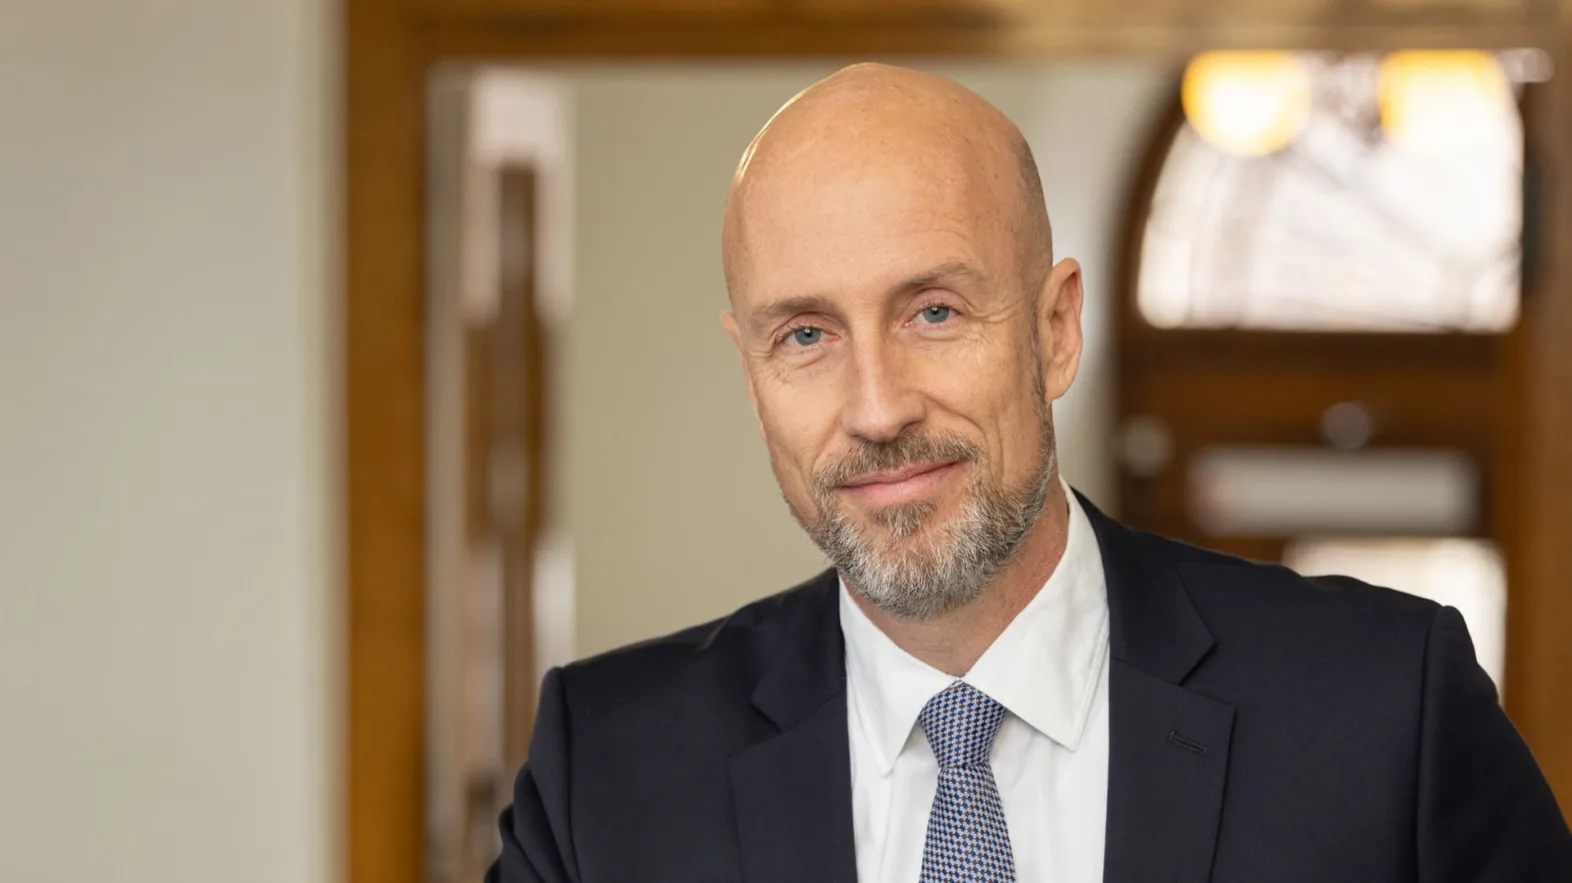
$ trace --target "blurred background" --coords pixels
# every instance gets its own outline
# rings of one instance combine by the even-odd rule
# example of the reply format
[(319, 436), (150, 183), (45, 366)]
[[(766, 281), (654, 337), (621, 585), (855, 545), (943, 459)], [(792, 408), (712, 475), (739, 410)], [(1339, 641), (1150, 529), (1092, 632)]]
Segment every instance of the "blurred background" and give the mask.
[(3, 881), (474, 881), (495, 852), (495, 819), (528, 744), (537, 684), (547, 668), (713, 617), (814, 574), (825, 565), (780, 501), (719, 316), (726, 303), (718, 252), (720, 214), (733, 166), (756, 130), (793, 93), (849, 61), (885, 59), (950, 75), (996, 104), (1028, 137), (1040, 166), (1058, 252), (1085, 268), (1087, 349), (1074, 390), (1055, 407), (1063, 471), (1072, 484), (1126, 523), (1311, 573), (1345, 572), (1461, 608), (1485, 666), (1565, 804), (1572, 790), (1572, 285), (1572, 195), (1553, 185), (1572, 171), (1569, 15), (1547, 0), (1284, 2), (953, 0), (134, 0), (0, 0), (0, 854)]

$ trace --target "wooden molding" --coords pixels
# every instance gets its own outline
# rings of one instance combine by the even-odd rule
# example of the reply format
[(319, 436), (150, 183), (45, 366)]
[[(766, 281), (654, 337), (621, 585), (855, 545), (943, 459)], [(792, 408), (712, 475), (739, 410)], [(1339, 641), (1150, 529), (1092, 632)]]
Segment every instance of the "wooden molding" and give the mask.
[(418, 51), (418, 33), (395, 0), (345, 0), (345, 282), (347, 442), (348, 715), (346, 723), (347, 878), (358, 883), (416, 883), (424, 878), (425, 626), (423, 269), (424, 265), (422, 126), (426, 58)]
[(432, 51), (439, 57), (475, 61), (540, 61), (595, 58), (614, 59), (839, 57), (862, 60), (908, 56), (964, 56), (1000, 59), (1030, 59), (1120, 55), (1180, 59), (1205, 49), (1255, 47), (1355, 50), (1410, 48), (1504, 48), (1545, 46), (1544, 29), (1528, 23), (1504, 21), (1463, 24), (1415, 22), (1404, 25), (1332, 24), (1099, 25), (1093, 24), (1028, 25), (1009, 29), (986, 23), (855, 22), (831, 28), (815, 20), (610, 21), (593, 28), (567, 21), (462, 20), (432, 22), (428, 32)]
[(1498, 405), (1518, 429), (1501, 467), (1507, 474), (1499, 510), (1509, 523), (1504, 525), (1511, 592), (1507, 613), (1510, 641), (1507, 648), (1505, 704), (1555, 790), (1565, 814), (1572, 814), (1572, 584), (1567, 576), (1572, 573), (1572, 135), (1565, 122), (1572, 109), (1572, 82), (1565, 74), (1572, 62), (1572, 26), (1560, 29), (1563, 45), (1554, 57), (1563, 74), (1547, 83), (1526, 110), (1537, 117), (1538, 152), (1548, 179), (1543, 206), (1543, 266), (1525, 296), (1523, 317), (1507, 351), (1509, 367)]

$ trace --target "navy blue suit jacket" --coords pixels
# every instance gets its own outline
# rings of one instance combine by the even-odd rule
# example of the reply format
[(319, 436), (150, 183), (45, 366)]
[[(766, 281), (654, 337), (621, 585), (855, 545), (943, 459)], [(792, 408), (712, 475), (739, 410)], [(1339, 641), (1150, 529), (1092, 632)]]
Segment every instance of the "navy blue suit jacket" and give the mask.
[[(1165, 881), (1232, 883), (1572, 883), (1572, 835), (1529, 751), (1499, 707), (1494, 687), (1476, 663), (1465, 625), (1454, 609), (1345, 578), (1304, 579), (1287, 569), (1234, 559), (1127, 529), (1085, 504), (1103, 553), (1111, 617), (1110, 758), (1105, 869), (1106, 883)], [(722, 620), (554, 670), (546, 676), (531, 754), (501, 822), (502, 854), (487, 876), (490, 883), (851, 883), (856, 880), (843, 649), (833, 571), (747, 607)]]

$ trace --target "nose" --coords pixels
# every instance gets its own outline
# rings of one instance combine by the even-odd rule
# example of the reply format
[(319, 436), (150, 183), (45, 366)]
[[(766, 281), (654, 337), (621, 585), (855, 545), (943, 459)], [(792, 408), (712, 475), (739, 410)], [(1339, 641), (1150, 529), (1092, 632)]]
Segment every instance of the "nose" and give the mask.
[(849, 382), (852, 387), (848, 402), (842, 413), (842, 429), (848, 434), (871, 443), (891, 442), (910, 426), (920, 422), (925, 416), (924, 398), (912, 384), (906, 367), (897, 349), (876, 338), (854, 346)]

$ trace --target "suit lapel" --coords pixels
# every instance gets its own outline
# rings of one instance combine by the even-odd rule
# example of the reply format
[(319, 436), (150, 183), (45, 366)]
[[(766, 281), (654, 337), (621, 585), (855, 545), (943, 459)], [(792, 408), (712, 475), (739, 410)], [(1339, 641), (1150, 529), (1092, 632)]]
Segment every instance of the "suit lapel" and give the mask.
[(1224, 789), (1234, 708), (1156, 678), (1117, 658), (1110, 675), (1110, 757), (1104, 875), (1105, 883), (1144, 883), (1150, 881), (1201, 883), (1210, 879)]
[(1111, 630), (1109, 778), (1104, 883), (1146, 883), (1150, 881), (1201, 883), (1210, 879), (1225, 786), (1235, 708), (1185, 687), (1185, 681), (1215, 644), (1170, 560), (1151, 546), (1154, 541), (1113, 522), (1081, 498), (1097, 535), (1107, 580)]
[(856, 878), (845, 696), (830, 701), (798, 725), (736, 756), (730, 766), (745, 882), (752, 883), (799, 883), (812, 880), (854, 883)]
[(790, 608), (781, 610), (769, 645), (766, 668), (753, 695), (753, 706), (778, 728), (778, 732), (731, 758), (730, 771), (744, 881), (748, 883), (797, 883), (808, 880), (830, 883), (856, 883), (856, 874), (847, 719), (844, 652), (837, 603), (838, 583), (832, 570), (813, 581)]

